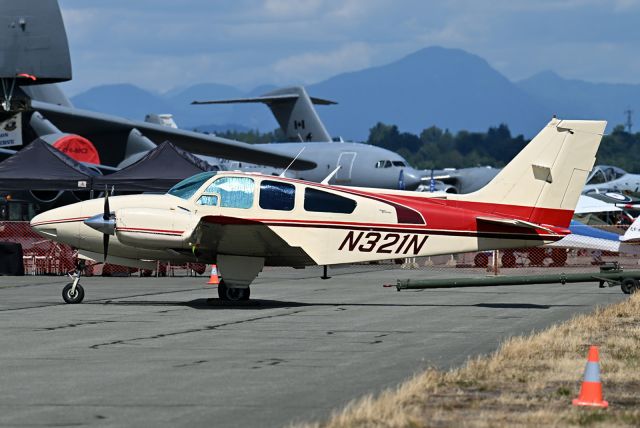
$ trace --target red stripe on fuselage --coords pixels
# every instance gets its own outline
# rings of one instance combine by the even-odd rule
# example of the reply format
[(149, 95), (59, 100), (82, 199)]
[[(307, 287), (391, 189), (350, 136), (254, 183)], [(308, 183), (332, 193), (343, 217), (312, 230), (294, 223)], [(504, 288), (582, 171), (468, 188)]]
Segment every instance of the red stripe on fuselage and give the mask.
[(204, 216), (201, 221), (208, 223), (226, 225), (254, 225), (311, 228), (325, 228), (389, 232), (425, 234), (430, 235), (440, 235), (478, 237), (505, 239), (541, 240), (554, 241), (558, 240), (565, 236), (569, 231), (564, 229), (558, 229), (556, 235), (541, 230), (538, 234), (536, 230), (517, 226), (485, 224), (478, 228), (462, 230), (444, 229), (437, 229), (425, 226), (379, 223), (350, 222), (284, 219), (261, 219), (255, 218), (249, 219), (224, 216)]
[[(575, 211), (556, 208), (544, 208), (528, 206), (510, 205), (486, 202), (454, 200), (416, 196), (409, 194), (405, 195), (371, 192), (357, 188), (350, 188), (339, 186), (327, 185), (289, 178), (281, 177), (277, 180), (295, 183), (368, 198), (395, 205), (401, 205), (418, 213), (426, 220), (427, 224), (441, 228), (450, 222), (452, 213), (449, 209), (454, 208), (462, 211), (466, 211), (466, 215), (474, 218), (480, 215), (490, 214), (502, 218), (523, 220), (546, 226), (553, 226), (567, 229)], [(263, 175), (264, 178), (273, 179), (273, 177)], [(253, 177), (257, 174), (246, 174)], [(445, 210), (441, 210), (436, 207), (445, 208)]]
[(127, 232), (151, 233), (159, 234), (174, 235), (181, 235), (184, 231), (171, 230), (157, 229), (144, 228), (122, 227), (117, 227), (116, 230)]
[(75, 218), (70, 218), (54, 220), (45, 221), (34, 223), (31, 224), (32, 227), (45, 225), (52, 224), (57, 224), (61, 223), (72, 222), (83, 221), (89, 218), (90, 217), (77, 217)]

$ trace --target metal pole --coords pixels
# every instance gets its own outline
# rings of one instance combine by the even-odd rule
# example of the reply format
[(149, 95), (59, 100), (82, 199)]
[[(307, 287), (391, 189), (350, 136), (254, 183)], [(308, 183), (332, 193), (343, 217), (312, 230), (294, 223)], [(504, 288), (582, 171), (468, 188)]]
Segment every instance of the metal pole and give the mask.
[(322, 275), (321, 279), (326, 280), (332, 278), (328, 276), (328, 267), (329, 266), (325, 265), (323, 267), (323, 277)]

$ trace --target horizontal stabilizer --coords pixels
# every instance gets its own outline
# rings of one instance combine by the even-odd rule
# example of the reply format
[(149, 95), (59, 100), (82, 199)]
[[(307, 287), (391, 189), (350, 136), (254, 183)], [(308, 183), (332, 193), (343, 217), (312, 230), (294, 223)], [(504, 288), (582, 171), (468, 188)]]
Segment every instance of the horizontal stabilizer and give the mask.
[(531, 229), (540, 229), (546, 231), (550, 233), (555, 233), (557, 232), (541, 225), (530, 222), (522, 220), (514, 219), (506, 219), (495, 217), (487, 217), (483, 216), (481, 217), (477, 217), (477, 220), (500, 225), (506, 225), (510, 226), (521, 227)]
[(331, 142), (331, 137), (315, 111), (314, 104), (327, 105), (336, 104), (336, 102), (320, 98), (310, 97), (302, 86), (294, 86), (275, 90), (257, 97), (204, 101), (192, 101), (193, 105), (221, 104), (264, 103), (271, 111), (289, 141), (324, 142)]
[[(248, 98), (225, 99), (221, 100), (199, 101), (193, 101), (192, 105), (211, 104), (229, 104), (252, 103), (264, 103), (266, 104), (284, 101), (291, 101), (296, 100), (301, 96), (296, 93), (289, 93), (291, 94), (286, 94)], [(338, 103), (333, 101), (314, 97), (309, 97), (313, 104), (320, 105), (334, 105)]]

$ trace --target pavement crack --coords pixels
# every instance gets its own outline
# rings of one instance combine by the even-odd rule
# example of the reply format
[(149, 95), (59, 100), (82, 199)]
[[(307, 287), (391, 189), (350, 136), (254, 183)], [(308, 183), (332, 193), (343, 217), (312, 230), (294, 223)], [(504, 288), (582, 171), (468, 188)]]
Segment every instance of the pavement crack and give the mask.
[(226, 327), (238, 325), (282, 317), (293, 315), (302, 312), (302, 309), (281, 314), (270, 315), (251, 318), (243, 320), (229, 322), (206, 326), (199, 328), (187, 329), (173, 332), (134, 338), (117, 340), (96, 344), (89, 347), (91, 349), (98, 349), (109, 346), (131, 344), (142, 341), (161, 339), (171, 337), (182, 335), (211, 331)]
[(107, 320), (98, 320), (96, 321), (92, 321), (73, 323), (68, 324), (59, 326), (49, 327), (45, 327), (34, 329), (34, 331), (53, 331), (65, 329), (69, 328), (73, 328), (92, 325), (96, 325), (108, 323), (115, 323), (121, 321)]
[(207, 360), (200, 360), (196, 361), (193, 361), (193, 362), (175, 365), (172, 366), (175, 368), (180, 368), (196, 366), (202, 364), (206, 363), (209, 361)]

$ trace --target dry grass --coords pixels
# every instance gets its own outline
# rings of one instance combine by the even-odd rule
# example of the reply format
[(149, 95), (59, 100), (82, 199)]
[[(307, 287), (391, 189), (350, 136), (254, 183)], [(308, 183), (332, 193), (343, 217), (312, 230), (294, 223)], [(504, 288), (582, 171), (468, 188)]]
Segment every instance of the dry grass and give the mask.
[[(569, 321), (526, 337), (515, 337), (508, 340), (492, 355), (471, 360), (461, 368), (445, 372), (429, 370), (400, 385), (397, 389), (384, 391), (378, 397), (368, 396), (351, 403), (344, 410), (336, 412), (327, 422), (305, 425), (309, 427), (427, 427), (449, 426), (480, 427), (585, 425), (590, 426), (640, 426), (640, 292), (621, 303), (598, 309), (593, 313), (576, 317)], [(592, 344), (600, 345), (600, 365), (605, 397), (610, 403), (609, 409), (578, 408), (571, 406), (571, 399), (577, 395), (586, 361), (588, 347)]]

